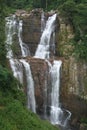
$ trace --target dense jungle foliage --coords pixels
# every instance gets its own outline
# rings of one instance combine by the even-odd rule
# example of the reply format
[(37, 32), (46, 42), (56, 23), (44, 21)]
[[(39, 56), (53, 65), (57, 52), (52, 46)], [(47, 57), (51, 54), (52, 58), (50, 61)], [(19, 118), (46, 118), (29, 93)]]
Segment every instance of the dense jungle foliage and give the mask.
[(13, 11), (14, 11), (17, 9), (23, 9), (30, 10), (34, 8), (42, 8), (47, 11), (47, 10), (51, 10), (58, 9), (63, 17), (64, 17), (66, 21), (70, 22), (74, 29), (75, 35), (74, 39), (72, 39), (72, 41), (74, 48), (74, 52), (79, 59), (87, 60), (87, 0), (0, 0), (0, 130), (14, 130), (12, 129), (19, 130), (29, 130), (27, 129), (34, 130), (54, 130), (58, 129), (52, 126), (47, 122), (43, 122), (34, 114), (26, 109), (26, 97), (21, 90), (22, 87), (18, 81), (13, 77), (9, 69), (8, 71), (7, 64), (6, 56), (5, 39), (5, 16), (6, 16)]

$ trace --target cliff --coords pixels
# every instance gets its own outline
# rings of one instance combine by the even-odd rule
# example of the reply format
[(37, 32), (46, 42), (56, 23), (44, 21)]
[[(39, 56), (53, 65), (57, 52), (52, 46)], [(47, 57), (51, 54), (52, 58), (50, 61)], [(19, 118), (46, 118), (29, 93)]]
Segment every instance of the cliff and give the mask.
[(59, 57), (60, 55), (63, 59), (62, 72), (61, 84), (61, 88), (60, 92), (61, 92), (60, 96), (61, 100), (63, 106), (72, 112), (73, 123), (72, 124), (78, 123), (78, 120), (81, 118), (86, 118), (87, 116), (87, 83), (87, 64), (86, 62), (81, 60), (77, 60), (74, 56), (74, 52), (72, 44), (71, 46), (72, 41), (70, 41), (74, 36), (74, 32), (72, 27), (68, 22), (68, 24), (63, 21), (63, 17), (62, 19), (59, 15), (60, 25), (60, 29), (57, 39), (58, 37), (58, 45), (57, 49), (59, 53)]

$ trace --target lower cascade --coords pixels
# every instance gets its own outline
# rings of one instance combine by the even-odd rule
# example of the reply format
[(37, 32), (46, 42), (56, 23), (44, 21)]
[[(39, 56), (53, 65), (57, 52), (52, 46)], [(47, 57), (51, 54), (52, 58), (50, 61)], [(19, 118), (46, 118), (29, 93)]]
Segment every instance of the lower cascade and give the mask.
[(27, 96), (28, 102), (28, 108), (31, 109), (35, 114), (36, 110), (36, 105), (34, 93), (34, 83), (31, 72), (30, 66), (26, 61), (22, 59), (22, 60), (19, 61), (23, 64), (23, 65), (25, 69), (26, 76), (27, 80), (27, 94), (28, 98)]
[(60, 80), (60, 69), (62, 62), (60, 61), (54, 61), (53, 64), (53, 66), (52, 66), (50, 71), (51, 75), (52, 88), (51, 97), (51, 114), (50, 118), (52, 123), (55, 124), (61, 124), (61, 120), (62, 118), (63, 112), (59, 106), (59, 94)]
[[(59, 124), (61, 126), (66, 127), (67, 123), (71, 116), (71, 113), (67, 110), (62, 109), (60, 106), (60, 99), (59, 101), (60, 93), (60, 74), (61, 70), (62, 62), (61, 60), (56, 60), (52, 59), (52, 62), (50, 62), (50, 58), (51, 54), (50, 49), (52, 47), (53, 53), (54, 55), (55, 51), (55, 23), (57, 16), (57, 14), (53, 14), (55, 15), (50, 16), (47, 21), (45, 25), (45, 23), (43, 23), (45, 27), (44, 28), (42, 31), (41, 29), (42, 34), (39, 44), (36, 50), (34, 57), (31, 57), (38, 61), (37, 59), (42, 60), (47, 64), (49, 71), (48, 76), (50, 80), (46, 79), (44, 86), (45, 90), (45, 94), (43, 98), (45, 99), (43, 104), (44, 104), (43, 108), (44, 108), (43, 112), (45, 115), (46, 119), (50, 120), (51, 123), (55, 125), (55, 124)], [(7, 52), (7, 57), (9, 60), (10, 65), (14, 76), (20, 81), (20, 83), (24, 85), (24, 80), (26, 77), (27, 103), (27, 107), (33, 111), (35, 113), (37, 113), (37, 106), (38, 106), (37, 102), (35, 80), (34, 82), (35, 78), (33, 76), (32, 68), (26, 57), (27, 55), (27, 58), (30, 54), (29, 48), (26, 44), (22, 42), (22, 34), (21, 36), (22, 30), (22, 21), (18, 21), (18, 18), (16, 21), (16, 16), (11, 16), (6, 18), (6, 46), (8, 53)], [(16, 34), (19, 40), (18, 41), (19, 46), (20, 46), (21, 53), (20, 55), (21, 59), (15, 56), (11, 47), (13, 43), (13, 36)], [(43, 16), (43, 18), (42, 17), (43, 22), (45, 21)], [(48, 93), (48, 89), (50, 89), (49, 94)], [(47, 108), (49, 105), (49, 111)], [(49, 85), (46, 83), (50, 82)], [(44, 27), (40, 28), (42, 29)], [(42, 16), (43, 14), (42, 12)], [(25, 76), (24, 74), (25, 72)]]

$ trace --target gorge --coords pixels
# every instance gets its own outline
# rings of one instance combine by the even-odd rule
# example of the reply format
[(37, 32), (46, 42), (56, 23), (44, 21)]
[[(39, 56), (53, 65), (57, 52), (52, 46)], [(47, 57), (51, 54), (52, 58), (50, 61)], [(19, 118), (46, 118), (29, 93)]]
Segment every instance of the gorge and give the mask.
[[(84, 103), (86, 98), (86, 94), (84, 90), (84, 84), (86, 82), (86, 79), (84, 79), (80, 76), (82, 73), (84, 78), (86, 78), (87, 67), (85, 63), (81, 64), (77, 63), (73, 57), (68, 57), (67, 54), (67, 50), (71, 49), (71, 47), (67, 47), (64, 43), (65, 39), (67, 41), (73, 36), (72, 31), (69, 25), (66, 26), (63, 22), (64, 21), (60, 22), (60, 17), (56, 14), (53, 12), (47, 14), (43, 14), (43, 11), (39, 10), (34, 10), (29, 14), (21, 13), (21, 12), (11, 16), (11, 17), (6, 18), (6, 31), (7, 41), (6, 39), (8, 54), (7, 52), (7, 57), (9, 60), (11, 68), (13, 72), (13, 75), (22, 83), (24, 87), (24, 91), (26, 92), (27, 96), (27, 106), (34, 112), (40, 115), (43, 119), (47, 119), (51, 121), (51, 123), (66, 126), (67, 122), (70, 118), (72, 113), (74, 117), (73, 118), (72, 125), (74, 121), (74, 126), (78, 121), (78, 116), (80, 119), (80, 115), (83, 114), (85, 118), (87, 111), (86, 113), (87, 104), (85, 103)], [(65, 57), (61, 58), (59, 54), (65, 46), (65, 50), (61, 53), (65, 53), (66, 59)], [(80, 104), (83, 103), (83, 107), (79, 108)], [(80, 68), (82, 72), (78, 72), (79, 68)], [(81, 81), (78, 81), (78, 77), (80, 77)], [(66, 30), (68, 32), (65, 34)], [(60, 40), (61, 36), (63, 38)], [(85, 80), (85, 81), (83, 84), (83, 80)], [(60, 73), (60, 69), (61, 71), (61, 76)], [(83, 71), (84, 69), (84, 73), (83, 75)], [(60, 94), (59, 96), (59, 92), (60, 90)], [(56, 50), (58, 49), (59, 51)], [(82, 87), (77, 87), (80, 86)]]

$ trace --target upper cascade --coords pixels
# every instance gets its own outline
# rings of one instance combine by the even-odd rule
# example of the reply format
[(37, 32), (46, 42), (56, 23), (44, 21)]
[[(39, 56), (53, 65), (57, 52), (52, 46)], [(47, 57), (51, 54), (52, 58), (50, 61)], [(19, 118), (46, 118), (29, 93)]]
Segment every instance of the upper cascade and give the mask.
[(6, 18), (6, 31), (5, 29), (6, 33), (6, 43), (7, 49), (6, 47), (7, 51), (7, 58), (13, 58), (13, 53), (11, 47), (13, 38), (12, 40), (12, 38), (15, 33), (16, 33), (17, 26), (17, 22), (14, 14), (13, 16), (9, 17)]
[(19, 83), (23, 83), (23, 69), (21, 64), (18, 60), (14, 58), (14, 55), (12, 50), (13, 40), (13, 36), (16, 34), (17, 30), (17, 23), (16, 16), (14, 15), (11, 16), (6, 18), (6, 45), (7, 53), (7, 57), (9, 60), (10, 64), (14, 77), (15, 77), (21, 82)]
[(50, 58), (50, 45), (51, 47), (50, 43), (53, 44), (55, 43), (51, 43), (52, 38), (51, 40), (52, 37), (51, 37), (55, 31), (55, 22), (57, 15), (57, 14), (52, 15), (54, 16), (49, 17), (46, 23), (46, 26), (43, 32), (40, 40), (40, 44), (38, 46), (35, 54), (35, 58), (48, 59)]

